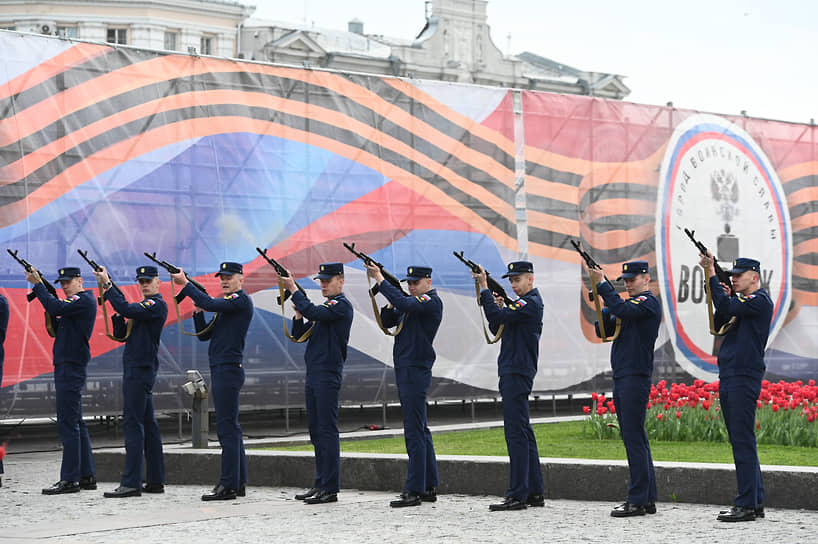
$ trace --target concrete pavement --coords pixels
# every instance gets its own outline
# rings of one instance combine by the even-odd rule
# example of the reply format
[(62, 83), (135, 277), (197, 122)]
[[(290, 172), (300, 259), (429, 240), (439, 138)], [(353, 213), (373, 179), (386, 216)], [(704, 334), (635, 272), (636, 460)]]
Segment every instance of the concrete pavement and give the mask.
[(337, 504), (308, 506), (292, 498), (299, 488), (249, 486), (246, 498), (223, 502), (202, 502), (199, 498), (208, 486), (190, 485), (169, 485), (165, 494), (122, 499), (103, 499), (102, 492), (117, 486), (113, 481), (100, 483), (98, 490), (60, 496), (42, 496), (40, 488), (52, 483), (60, 455), (53, 453), (42, 453), (7, 457), (7, 475), (0, 490), (1, 517), (0, 542), (162, 542), (168, 544), (198, 542), (387, 542), (391, 543), (444, 542), (644, 542), (649, 539), (664, 542), (788, 542), (813, 540), (818, 532), (818, 511), (768, 509), (766, 519), (748, 523), (728, 524), (715, 521), (718, 505), (659, 503), (657, 515), (615, 520), (608, 515), (612, 502), (559, 500), (546, 500), (546, 507), (516, 512), (490, 513), (487, 506), (498, 497), (456, 494), (440, 496), (439, 501), (412, 508), (392, 509), (387, 505), (394, 493), (343, 489)]
[[(40, 490), (57, 480), (60, 452), (12, 453), (5, 458), (6, 472), (0, 492), (0, 542), (225, 542), (467, 542), (526, 542), (546, 540), (553, 542), (643, 542), (649, 539), (664, 542), (750, 542), (813, 539), (818, 535), (817, 468), (762, 467), (770, 496), (765, 519), (749, 523), (729, 524), (715, 521), (716, 513), (733, 497), (735, 482), (731, 465), (705, 465), (693, 463), (656, 463), (661, 499), (656, 515), (624, 519), (612, 519), (608, 513), (625, 492), (626, 473), (625, 462), (546, 459), (542, 461), (547, 489), (546, 507), (517, 512), (489, 513), (488, 505), (499, 500), (507, 480), (507, 458), (440, 456), (442, 486), (439, 501), (405, 509), (392, 509), (387, 505), (401, 487), (406, 468), (405, 455), (344, 454), (342, 461), (342, 490), (337, 504), (308, 506), (292, 498), (311, 479), (312, 457), (308, 452), (248, 452), (251, 482), (246, 498), (223, 502), (202, 502), (199, 497), (213, 485), (218, 473), (219, 449), (193, 450), (187, 446), (167, 446), (168, 484), (166, 494), (122, 499), (105, 499), (102, 492), (116, 488), (125, 453), (121, 448), (94, 450), (101, 481), (97, 490), (62, 496), (44, 496)], [(809, 509), (782, 508), (795, 492)], [(249, 447), (270, 441), (247, 441)], [(476, 426), (494, 426), (491, 421)]]

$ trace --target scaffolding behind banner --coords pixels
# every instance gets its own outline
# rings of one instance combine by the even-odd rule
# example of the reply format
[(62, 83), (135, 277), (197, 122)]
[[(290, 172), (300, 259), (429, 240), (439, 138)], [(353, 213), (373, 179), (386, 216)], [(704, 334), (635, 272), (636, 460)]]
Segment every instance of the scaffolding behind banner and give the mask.
[[(245, 286), (256, 307), (245, 348), (246, 383), (240, 400), (243, 410), (303, 405), (304, 347), (284, 337), (275, 272), (254, 250), (261, 246), (293, 273), (315, 303), (323, 300), (313, 276), (321, 262), (345, 263), (345, 291), (356, 309), (340, 398), (347, 404), (397, 402), (392, 365), (392, 339), (380, 333), (369, 303), (364, 267), (341, 244), (352, 241), (400, 277), (409, 264), (433, 267), (433, 284), (444, 301), (444, 319), (435, 342), (437, 357), (429, 400), (497, 397), (497, 346), (485, 343), (471, 274), (451, 253), (460, 250), (499, 278), (509, 260), (530, 259), (546, 306), (535, 389), (540, 395), (610, 389), (609, 347), (593, 335), (595, 313), (586, 296), (589, 282), (569, 241), (579, 239), (614, 278), (625, 260), (649, 260), (656, 294), (680, 292), (678, 285), (660, 284), (657, 256), (666, 247), (656, 228), (666, 190), (659, 176), (678, 128), (699, 112), (588, 97), (344, 73), (135, 49), (0, 31), (0, 239), (50, 276), (61, 266), (79, 265), (76, 249), (89, 250), (132, 301), (142, 297), (133, 277), (147, 250), (181, 267), (216, 295), (221, 291), (213, 274), (222, 260), (244, 263)], [(787, 272), (790, 297), (767, 353), (768, 376), (807, 380), (818, 374), (816, 207), (818, 161), (815, 126), (723, 115), (742, 130), (768, 160), (785, 197), (789, 224), (781, 225), (792, 265), (774, 273)], [(24, 417), (54, 413), (51, 348), (38, 303), (26, 304), (24, 273), (10, 260), (0, 265), (0, 289), (11, 305), (0, 406), (4, 417)], [(160, 345), (160, 369), (154, 394), (157, 411), (184, 411), (188, 401), (180, 391), (187, 369), (198, 369), (208, 378), (207, 344), (181, 334), (172, 311)], [(85, 414), (110, 414), (121, 410), (122, 346), (108, 339), (99, 321), (92, 337)], [(680, 366), (673, 322), (666, 317), (656, 343), (655, 381), (716, 377), (716, 368)], [(192, 330), (190, 302), (183, 302), (183, 327)], [(171, 287), (164, 276), (161, 293), (168, 301)], [(86, 285), (93, 285), (90, 270), (83, 270)]]

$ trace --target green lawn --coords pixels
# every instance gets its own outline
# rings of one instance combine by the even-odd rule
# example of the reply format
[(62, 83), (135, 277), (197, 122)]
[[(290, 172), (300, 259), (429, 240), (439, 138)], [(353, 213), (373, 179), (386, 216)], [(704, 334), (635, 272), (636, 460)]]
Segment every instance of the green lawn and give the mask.
[[(534, 427), (541, 457), (604, 459), (625, 459), (625, 452), (621, 440), (599, 440), (584, 432), (585, 422), (565, 422), (563, 423), (541, 424)], [(479, 455), (506, 456), (507, 452), (502, 428), (434, 434), (435, 451), (442, 455)], [(733, 463), (730, 444), (709, 442), (669, 442), (651, 441), (651, 448), (654, 461), (676, 461)], [(763, 445), (759, 447), (760, 463), (773, 465), (818, 466), (818, 449), (814, 448)], [(354, 440), (341, 442), (341, 450), (347, 452), (390, 453), (405, 453), (404, 441), (402, 437), (376, 440)], [(312, 450), (312, 445), (302, 445), (269, 449), (294, 450)]]

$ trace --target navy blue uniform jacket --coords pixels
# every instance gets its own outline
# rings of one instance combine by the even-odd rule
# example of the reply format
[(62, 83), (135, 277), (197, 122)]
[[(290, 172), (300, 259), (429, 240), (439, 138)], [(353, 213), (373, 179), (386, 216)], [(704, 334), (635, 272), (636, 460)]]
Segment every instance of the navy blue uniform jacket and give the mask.
[[(611, 351), (610, 360), (614, 379), (634, 375), (651, 377), (653, 372), (654, 348), (662, 316), (661, 302), (649, 291), (645, 291), (624, 301), (609, 282), (603, 281), (597, 286), (597, 291), (604, 301), (606, 307), (609, 311), (609, 319), (620, 318), (622, 322), (619, 336), (614, 340)], [(609, 324), (605, 330), (613, 330)], [(597, 323), (597, 335), (599, 332)]]
[(394, 286), (385, 280), (380, 283), (380, 291), (394, 307), (390, 309), (385, 308), (381, 310), (382, 324), (388, 328), (396, 325), (404, 318), (404, 326), (395, 338), (393, 349), (394, 368), (400, 368), (413, 366), (428, 369), (432, 368), (436, 355), (432, 344), (442, 319), (443, 307), (442, 302), (434, 289), (420, 296), (405, 296)]
[[(104, 298), (109, 301), (119, 315), (133, 321), (131, 334), (126, 341), (123, 357), (123, 367), (147, 367), (158, 368), (158, 349), (161, 335), (168, 313), (168, 307), (160, 294), (153, 295), (137, 303), (128, 303), (124, 296), (116, 289), (111, 288), (105, 292)], [(114, 329), (114, 336), (123, 337), (126, 331), (124, 319), (119, 319)]]
[(305, 352), (306, 373), (308, 378), (328, 377), (340, 384), (343, 366), (347, 355), (347, 348), (353, 316), (353, 307), (342, 293), (327, 299), (323, 304), (315, 305), (299, 289), (293, 293), (292, 300), (296, 308), (302, 315), (303, 319), (292, 319), (292, 333), (297, 339), (311, 326), (303, 318), (311, 322), (314, 327)]
[(520, 374), (532, 379), (536, 376), (539, 348), (539, 342), (542, 330), (543, 303), (537, 288), (534, 288), (509, 306), (500, 309), (495, 303), (492, 293), (487, 289), (480, 291), (481, 301), (491, 332), (496, 334), (501, 324), (505, 325), (498, 362), (498, 375)]
[(42, 304), (44, 308), (54, 319), (56, 337), (54, 342), (53, 349), (54, 365), (69, 362), (86, 366), (90, 359), (90, 352), (89, 341), (92, 333), (96, 315), (96, 300), (90, 291), (83, 291), (65, 299), (57, 299), (50, 295), (42, 283), (36, 283), (32, 289)]
[(747, 296), (737, 294), (732, 297), (725, 294), (715, 275), (709, 279), (713, 302), (715, 306), (715, 324), (718, 329), (732, 317), (736, 315), (736, 321), (727, 332), (719, 350), (718, 357), (719, 375), (720, 379), (736, 376), (749, 376), (760, 380), (767, 369), (763, 358), (770, 327), (774, 306), (766, 290), (762, 288)]
[[(208, 333), (198, 336), (200, 341), (210, 340), (208, 351), (210, 366), (242, 363), (246, 336), (253, 315), (254, 307), (252, 301), (243, 289), (220, 298), (212, 298), (189, 283), (183, 288), (182, 293), (191, 298), (197, 306), (209, 312), (218, 312), (217, 321), (214, 326)], [(204, 330), (208, 325), (202, 312), (194, 313), (194, 322), (197, 333)]]

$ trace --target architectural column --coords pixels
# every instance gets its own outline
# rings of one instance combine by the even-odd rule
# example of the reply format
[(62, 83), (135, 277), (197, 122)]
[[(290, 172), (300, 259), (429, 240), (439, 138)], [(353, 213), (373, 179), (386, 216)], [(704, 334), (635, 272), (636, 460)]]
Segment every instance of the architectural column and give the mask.
[(77, 25), (78, 27), (78, 39), (105, 42), (107, 38), (107, 25), (99, 22), (87, 22), (79, 21)]

